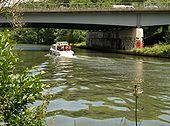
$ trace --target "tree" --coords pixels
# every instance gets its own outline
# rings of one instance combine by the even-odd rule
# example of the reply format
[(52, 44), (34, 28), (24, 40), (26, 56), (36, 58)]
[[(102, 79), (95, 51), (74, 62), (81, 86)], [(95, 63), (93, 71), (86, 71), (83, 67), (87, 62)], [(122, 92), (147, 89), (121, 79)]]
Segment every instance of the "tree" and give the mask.
[(14, 30), (16, 31), (15, 32), (11, 32), (12, 36), (10, 37), (15, 40), (19, 43), (34, 44), (40, 44), (51, 45), (54, 41), (55, 37), (54, 34), (54, 30), (56, 29), (50, 28), (18, 28)]
[[(38, 98), (40, 99), (42, 96), (43, 85), (41, 81), (40, 80), (40, 73), (39, 75), (35, 75), (30, 72), (28, 68), (18, 71), (17, 69), (17, 65), (20, 61), (15, 54), (13, 50), (14, 46), (14, 42), (11, 38), (9, 32), (10, 34), (10, 31), (6, 31), (4, 32), (0, 32), (0, 123), (4, 125), (11, 126), (16, 126), (20, 125), (25, 126), (44, 126), (45, 124), (44, 120), (45, 116), (45, 107), (47, 104), (47, 102), (44, 102), (41, 106), (31, 109), (28, 105), (33, 103)], [(21, 18), (19, 14), (15, 9), (16, 4), (20, 1), (17, 1), (17, 3), (11, 3), (11, 0), (0, 0), (0, 14), (3, 14), (7, 16), (9, 15), (13, 17), (13, 21), (12, 23), (13, 28), (19, 27), (22, 26)]]
[(85, 41), (86, 31), (76, 30), (64, 30), (66, 29), (62, 30), (56, 29), (55, 34), (54, 32), (55, 37), (56, 35), (55, 42), (60, 41), (68, 41), (70, 43), (76, 43)]
[(165, 31), (165, 42), (168, 44), (170, 44), (170, 26), (167, 26), (167, 31)]
[(45, 125), (44, 120), (44, 114), (38, 114), (40, 113), (44, 113), (44, 109), (39, 109), (44, 107), (39, 107), (31, 110), (28, 106), (28, 104), (32, 104), (38, 98), (40, 99), (42, 95), (41, 93), (43, 89), (43, 85), (40, 80), (40, 73), (38, 76), (33, 74), (29, 72), (29, 69), (24, 69), (17, 72), (16, 73), (17, 65), (19, 62), (19, 60), (13, 51), (14, 43), (14, 41), (10, 40), (9, 30), (8, 32), (1, 32), (0, 35), (0, 88), (1, 92), (0, 93), (0, 122), (2, 122), (6, 123), (11, 126), (21, 125), (25, 126), (29, 124), (31, 126), (37, 125), (41, 126)]

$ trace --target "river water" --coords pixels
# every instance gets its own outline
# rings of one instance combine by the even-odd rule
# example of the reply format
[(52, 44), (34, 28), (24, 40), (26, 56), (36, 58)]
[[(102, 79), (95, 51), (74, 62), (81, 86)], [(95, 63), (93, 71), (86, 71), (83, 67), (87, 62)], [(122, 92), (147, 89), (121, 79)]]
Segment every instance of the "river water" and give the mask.
[[(170, 126), (170, 59), (164, 59), (144, 57), (140, 57), (123, 55), (110, 53), (106, 53), (84, 50), (75, 50), (76, 57), (73, 58), (49, 57), (44, 56), (49, 52), (37, 51), (25, 51), (21, 52), (20, 56), (23, 61), (22, 66), (30, 67), (36, 65), (41, 70), (45, 71), (42, 81), (50, 86), (42, 94), (50, 96), (46, 121), (49, 126), (135, 126), (134, 118), (135, 118), (134, 110), (135, 106), (135, 99), (133, 92), (134, 84), (138, 84), (142, 88), (144, 92), (138, 95), (138, 122), (143, 126)], [(42, 101), (38, 101), (34, 104), (37, 105)]]

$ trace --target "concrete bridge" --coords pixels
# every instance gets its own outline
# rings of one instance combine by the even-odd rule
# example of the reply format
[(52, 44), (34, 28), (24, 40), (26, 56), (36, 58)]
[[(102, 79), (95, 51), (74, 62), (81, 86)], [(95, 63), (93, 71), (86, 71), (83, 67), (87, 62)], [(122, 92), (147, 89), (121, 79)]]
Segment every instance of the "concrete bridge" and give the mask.
[[(27, 10), (20, 12), (22, 13), (23, 21), (26, 25), (26, 27), (49, 27), (60, 28), (81, 29), (89, 30), (98, 29), (106, 29), (126, 27), (140, 27), (151, 26), (166, 25), (170, 24), (170, 9), (140, 9), (114, 9), (110, 10), (104, 9), (106, 10)], [(8, 26), (11, 21), (10, 17), (7, 18), (1, 15), (0, 16), (0, 26), (3, 27)]]
[[(154, 6), (145, 6), (148, 4), (142, 4), (143, 6), (139, 4), (134, 4), (139, 6), (132, 6), (127, 5), (123, 6), (118, 5), (114, 6), (104, 7), (100, 4), (101, 8), (97, 7), (92, 7), (88, 5), (88, 7), (79, 7), (79, 4), (75, 5), (60, 5), (56, 7), (51, 5), (47, 6), (34, 6), (34, 5), (30, 8), (24, 4), (18, 9), (20, 13), (22, 13), (23, 20), (22, 20), (26, 27), (50, 27), (64, 29), (62, 28), (71, 29), (81, 29), (90, 31), (87, 37), (87, 44), (90, 46), (95, 46), (119, 49), (130, 49), (134, 47), (134, 43), (136, 39), (136, 37), (142, 40), (143, 34), (143, 30), (135, 28), (140, 28), (148, 26), (161, 26), (170, 24), (170, 2), (165, 4), (167, 6), (162, 6), (154, 4)], [(11, 17), (5, 17), (2, 15), (0, 15), (0, 27), (9, 27), (12, 20)], [(99, 32), (94, 32), (95, 29)], [(112, 3), (108, 5), (113, 5)], [(117, 43), (116, 45), (112, 43)]]

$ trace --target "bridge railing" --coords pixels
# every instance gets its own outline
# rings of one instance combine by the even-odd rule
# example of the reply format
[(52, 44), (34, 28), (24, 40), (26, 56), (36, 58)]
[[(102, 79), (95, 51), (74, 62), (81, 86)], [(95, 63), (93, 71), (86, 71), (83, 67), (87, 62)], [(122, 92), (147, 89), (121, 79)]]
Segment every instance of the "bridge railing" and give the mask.
[(120, 3), (116, 2), (108, 3), (75, 3), (61, 3), (55, 2), (57, 3), (41, 2), (28, 2), (19, 4), (19, 6), (17, 6), (23, 10), (40, 10), (44, 11), (49, 10), (68, 10), (97, 10), (110, 9), (114, 10), (112, 9), (152, 9), (150, 10), (157, 9), (170, 9), (170, 1), (166, 2), (126, 2)]

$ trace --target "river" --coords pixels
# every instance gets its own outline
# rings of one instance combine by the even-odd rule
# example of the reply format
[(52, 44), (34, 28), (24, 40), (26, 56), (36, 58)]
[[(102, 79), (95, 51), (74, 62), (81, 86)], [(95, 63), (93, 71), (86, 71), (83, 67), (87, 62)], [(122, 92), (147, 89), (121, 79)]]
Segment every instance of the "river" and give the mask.
[[(80, 50), (76, 49), (75, 53), (76, 57), (70, 58), (44, 57), (49, 52), (37, 51), (21, 51), (20, 56), (23, 61), (22, 66), (25, 67), (38, 66), (39, 70), (42, 70), (46, 72), (43, 77), (42, 81), (50, 86), (49, 88), (44, 90), (43, 95), (50, 95), (50, 101), (47, 109), (48, 111), (46, 121), (49, 126), (135, 126), (134, 118), (135, 98), (133, 94), (134, 84), (138, 83), (144, 92), (138, 95), (138, 120), (141, 126), (170, 126), (170, 60), (168, 59), (141, 57), (117, 54), (96, 52), (97, 51)], [(34, 104), (37, 105), (42, 102), (38, 101)]]

